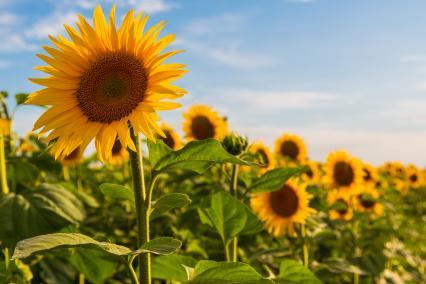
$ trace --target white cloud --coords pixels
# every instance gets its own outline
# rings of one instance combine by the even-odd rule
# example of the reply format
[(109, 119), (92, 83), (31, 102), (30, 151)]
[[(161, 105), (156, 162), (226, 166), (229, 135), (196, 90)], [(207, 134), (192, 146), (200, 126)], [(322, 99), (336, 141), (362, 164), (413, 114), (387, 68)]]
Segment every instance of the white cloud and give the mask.
[(426, 82), (421, 82), (416, 85), (416, 90), (423, 92), (426, 92)]
[(338, 97), (337, 95), (330, 93), (306, 91), (274, 91), (248, 90), (235, 89), (233, 90), (225, 90), (220, 93), (226, 94), (225, 100), (232, 101), (237, 101), (241, 103), (248, 104), (256, 108), (271, 109), (297, 109), (313, 107), (318, 107), (335, 101)]
[(74, 23), (77, 19), (77, 13), (73, 11), (63, 12), (56, 11), (52, 14), (46, 17), (42, 18), (33, 24), (31, 28), (25, 31), (25, 35), (30, 38), (41, 39), (46, 39), (49, 34), (55, 36), (59, 34), (64, 34), (65, 30), (62, 24), (70, 24)]
[(10, 66), (10, 62), (2, 60), (0, 60), (0, 69), (4, 69)]
[(7, 12), (0, 12), (0, 25), (4, 26), (5, 25), (10, 25), (16, 23), (16, 22), (18, 18), (15, 14)]
[(194, 35), (204, 36), (207, 35), (211, 36), (214, 35), (218, 35), (223, 36), (223, 34), (232, 33), (238, 31), (242, 27), (246, 20), (247, 16), (242, 14), (232, 13), (227, 13), (223, 14), (217, 15), (211, 17), (198, 19), (191, 22), (185, 27), (185, 32)]
[(171, 3), (164, 0), (142, 0), (144, 1), (136, 0), (128, 0), (127, 2), (129, 6), (133, 7), (137, 10), (139, 10), (147, 13), (152, 14), (160, 12), (165, 12), (177, 7), (177, 4)]
[(426, 99), (416, 99), (405, 99), (399, 100), (393, 103), (389, 108), (382, 111), (377, 114), (389, 119), (395, 122), (395, 124), (400, 124), (406, 127), (416, 127), (422, 129), (426, 129), (426, 116), (425, 112), (426, 108)]
[(0, 53), (8, 53), (24, 51), (29, 51), (34, 50), (38, 47), (36, 45), (29, 43), (22, 37), (23, 36), (12, 31), (6, 30), (0, 30), (0, 37), (2, 38), (2, 42), (0, 45)]
[(400, 60), (404, 63), (421, 63), (426, 61), (426, 56), (421, 54), (406, 54), (408, 55), (403, 55)]

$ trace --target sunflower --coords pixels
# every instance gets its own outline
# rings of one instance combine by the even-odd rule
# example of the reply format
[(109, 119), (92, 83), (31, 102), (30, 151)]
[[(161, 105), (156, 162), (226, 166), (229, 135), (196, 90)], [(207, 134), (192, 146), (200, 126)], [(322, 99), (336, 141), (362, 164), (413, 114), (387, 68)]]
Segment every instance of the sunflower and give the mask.
[(78, 147), (75, 149), (69, 154), (64, 157), (61, 157), (59, 160), (62, 165), (66, 167), (72, 167), (78, 165), (82, 159), (83, 155), (83, 151), (81, 147)]
[(378, 174), (376, 168), (370, 164), (364, 163), (363, 166), (363, 178), (364, 182), (368, 185), (375, 185), (378, 180)]
[(283, 235), (287, 231), (290, 235), (294, 235), (294, 223), (303, 224), (309, 215), (313, 214), (317, 211), (309, 207), (309, 202), (312, 197), (306, 190), (306, 184), (302, 184), (296, 183), (293, 179), (285, 183), (279, 190), (271, 192), (253, 194), (251, 198), (251, 206), (260, 219), (265, 222), (265, 225), (268, 231), (277, 237)]
[(302, 176), (303, 179), (307, 182), (311, 183), (311, 184), (315, 183), (319, 183), (321, 179), (321, 175), (318, 163), (314, 161), (310, 161), (310, 160), (302, 164), (308, 168), (308, 169)]
[(19, 154), (31, 154), (40, 150), (38, 145), (34, 142), (35, 137), (33, 133), (34, 132), (28, 132), (23, 139), (20, 139), (20, 144), (16, 151)]
[(228, 133), (226, 120), (210, 107), (206, 105), (195, 105), (190, 108), (183, 114), (184, 118), (183, 130), (188, 141), (193, 140), (202, 140), (210, 138), (221, 139)]
[(424, 185), (424, 177), (421, 171), (417, 167), (413, 165), (409, 165), (406, 171), (408, 184), (410, 188), (416, 189)]
[(405, 175), (405, 169), (403, 164), (399, 162), (395, 161), (391, 162), (388, 162), (381, 166), (380, 171), (382, 174), (387, 175), (392, 177), (396, 177), (401, 178)]
[(285, 134), (277, 139), (275, 143), (275, 151), (278, 155), (282, 157), (288, 162), (302, 162), (306, 159), (307, 155), (307, 149), (305, 144), (303, 140), (299, 136), (291, 134)]
[(376, 215), (378, 216), (382, 214), (383, 210), (383, 205), (378, 202), (378, 198), (380, 197), (380, 193), (375, 188), (370, 186), (365, 186), (367, 187), (363, 187), (361, 191), (356, 196), (354, 199), (355, 208), (359, 211), (362, 212), (372, 212)]
[(112, 153), (111, 157), (107, 160), (106, 159), (107, 163), (108, 163), (112, 165), (121, 165), (128, 161), (129, 159), (129, 154), (126, 148), (124, 148), (119, 139), (116, 139), (112, 148)]
[(351, 219), (353, 215), (353, 211), (350, 196), (347, 195), (338, 190), (334, 190), (328, 194), (327, 202), (330, 207), (329, 211), (329, 215), (330, 219), (334, 220), (338, 219), (349, 220)]
[(182, 143), (180, 138), (178, 134), (174, 131), (174, 129), (165, 123), (162, 123), (160, 127), (164, 133), (165, 135), (165, 137), (156, 136), (158, 137), (156, 138), (161, 140), (168, 146), (172, 149), (175, 150), (177, 150), (182, 147)]
[(70, 39), (49, 36), (55, 47), (45, 46), (44, 48), (49, 55), (37, 55), (49, 65), (35, 68), (46, 73), (49, 77), (29, 79), (35, 83), (46, 87), (30, 95), (26, 103), (31, 104), (52, 106), (35, 122), (34, 129), (41, 129), (40, 135), (50, 131), (47, 141), (55, 141), (52, 150), (55, 158), (68, 156), (78, 147), (85, 148), (91, 140), (96, 139), (95, 145), (99, 155), (107, 160), (111, 157), (113, 146), (117, 136), (124, 148), (136, 149), (130, 137), (129, 123), (137, 133), (142, 133), (149, 139), (154, 140), (155, 134), (164, 135), (156, 122), (158, 118), (157, 111), (178, 108), (179, 104), (172, 102), (163, 102), (162, 99), (176, 99), (187, 92), (171, 83), (187, 72), (182, 64), (164, 64), (165, 60), (181, 51), (162, 52), (174, 39), (174, 35), (157, 38), (166, 23), (160, 22), (148, 30), (144, 30), (148, 17), (139, 13), (135, 16), (132, 9), (125, 15), (120, 28), (115, 27), (115, 6), (111, 9), (108, 22), (106, 21), (101, 7), (97, 6), (94, 11), (92, 26), (79, 14), (78, 31), (67, 25), (64, 25)]
[(328, 154), (327, 161), (325, 167), (325, 175), (324, 180), (327, 185), (331, 188), (340, 190), (348, 194), (354, 194), (359, 188), (362, 184), (363, 180), (363, 176), (362, 163), (357, 159), (352, 157), (344, 151), (338, 151)]
[[(265, 146), (262, 142), (258, 141), (249, 146), (249, 152), (254, 154), (258, 157), (258, 162), (263, 165), (260, 170), (262, 173), (272, 169), (275, 167), (275, 160), (273, 155), (269, 149), (269, 148)], [(250, 169), (252, 167), (246, 167)]]

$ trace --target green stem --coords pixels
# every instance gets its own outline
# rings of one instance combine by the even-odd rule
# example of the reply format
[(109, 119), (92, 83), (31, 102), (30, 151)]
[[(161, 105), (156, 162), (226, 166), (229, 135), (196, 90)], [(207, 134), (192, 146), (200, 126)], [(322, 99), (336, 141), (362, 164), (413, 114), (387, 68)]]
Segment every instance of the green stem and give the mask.
[[(359, 248), (358, 241), (358, 233), (359, 235), (358, 228), (359, 224), (357, 220), (353, 220), (352, 225), (352, 231), (354, 246), (354, 253), (355, 257), (361, 256), (361, 249)], [(355, 284), (359, 284), (360, 276), (358, 273), (354, 273), (353, 283)]]
[(0, 133), (0, 176), (1, 192), (2, 194), (6, 194), (9, 193), (9, 188), (7, 182), (6, 162), (5, 151), (5, 141), (3, 133)]
[(9, 268), (9, 264), (10, 260), (9, 251), (7, 247), (3, 250), (4, 255), (5, 267), (5, 268), (7, 272)]
[(62, 168), (64, 180), (65, 181), (67, 182), (70, 181), (70, 177), (69, 168), (68, 166), (63, 166)]
[(83, 273), (79, 273), (79, 284), (85, 284), (85, 277)]
[[(232, 166), (231, 179), (230, 190), (232, 195), (237, 199), (238, 199), (238, 192), (237, 188), (238, 184), (238, 173), (239, 169), (238, 165), (234, 164)], [(230, 261), (235, 262), (237, 261), (238, 255), (238, 237), (234, 237), (231, 241), (231, 246), (232, 248)]]
[(303, 259), (303, 263), (305, 267), (309, 267), (309, 251), (307, 241), (307, 237), (305, 224), (303, 224), (301, 225), (302, 243)]
[[(130, 158), (132, 171), (134, 195), (135, 199), (136, 211), (138, 243), (138, 247), (140, 247), (150, 240), (149, 228), (149, 222), (150, 204), (151, 202), (150, 197), (146, 190), (141, 145), (141, 141), (138, 134), (134, 130), (133, 128), (130, 128), (130, 135), (136, 147), (136, 152), (129, 149)], [(139, 264), (140, 284), (151, 284), (150, 253), (143, 253), (138, 258)]]
[(226, 260), (228, 262), (232, 261), (231, 260), (229, 249), (229, 245), (230, 243), (225, 241), (224, 243), (224, 247)]
[(135, 257), (133, 255), (126, 264), (126, 267), (130, 275), (131, 281), (132, 284), (139, 284), (138, 277), (133, 267), (133, 261)]
[(78, 165), (80, 164), (76, 165), (75, 169), (76, 177), (76, 181), (77, 191), (81, 192), (82, 191), (83, 191), (82, 179), (81, 178), (80, 165)]
[(355, 284), (359, 284), (359, 279), (360, 275), (357, 273), (354, 274), (354, 279), (353, 283)]

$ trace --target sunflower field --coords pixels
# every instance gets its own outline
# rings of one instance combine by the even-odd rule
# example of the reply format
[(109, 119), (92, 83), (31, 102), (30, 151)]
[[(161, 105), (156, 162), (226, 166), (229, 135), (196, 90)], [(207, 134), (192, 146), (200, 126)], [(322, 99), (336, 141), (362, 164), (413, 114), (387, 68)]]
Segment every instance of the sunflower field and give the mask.
[[(52, 45), (43, 47), (46, 53), (38, 55), (47, 65), (35, 68), (45, 73), (45, 77), (29, 79), (40, 87), (32, 94), (15, 94), (17, 108), (29, 104), (46, 108), (35, 124), (32, 132), (21, 138), (13, 130), (14, 111), (7, 104), (8, 92), (1, 92), (0, 147), (0, 283), (171, 283), (289, 283), (293, 284), (324, 283), (426, 283), (426, 169), (393, 161), (377, 166), (365, 163), (344, 150), (332, 151), (324, 161), (309, 160), (309, 147), (299, 135), (287, 132), (276, 138), (274, 149), (239, 134), (238, 129), (228, 129), (227, 119), (208, 105), (184, 106), (182, 125), (184, 137), (158, 117), (158, 112), (172, 110), (182, 106), (174, 100), (186, 95), (187, 91), (173, 84), (188, 71), (185, 65), (173, 62), (173, 56), (183, 51), (168, 49), (175, 35), (159, 35), (166, 23), (150, 24), (146, 15), (129, 11), (117, 26), (114, 7), (107, 16), (97, 5), (90, 20), (80, 16), (75, 28), (65, 25), (68, 37), (50, 36)], [(89, 155), (85, 151), (92, 141), (97, 149)]]

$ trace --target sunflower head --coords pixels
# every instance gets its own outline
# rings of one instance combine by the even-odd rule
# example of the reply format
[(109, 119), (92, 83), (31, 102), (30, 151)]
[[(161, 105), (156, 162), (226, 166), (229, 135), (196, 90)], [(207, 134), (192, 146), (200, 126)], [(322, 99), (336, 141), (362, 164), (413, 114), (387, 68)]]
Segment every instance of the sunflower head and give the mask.
[(364, 163), (363, 166), (363, 179), (366, 184), (371, 185), (375, 185), (378, 180), (378, 174), (376, 168), (370, 164)]
[(75, 149), (68, 155), (59, 159), (60, 163), (64, 166), (68, 167), (72, 167), (78, 165), (81, 161), (83, 157), (83, 151), (81, 147), (78, 147)]
[(102, 9), (99, 5), (94, 11), (93, 24), (88, 23), (80, 14), (76, 30), (65, 24), (69, 39), (59, 36), (50, 38), (54, 45), (43, 47), (48, 54), (37, 55), (48, 64), (37, 68), (49, 75), (45, 78), (35, 78), (30, 81), (45, 87), (29, 96), (26, 103), (30, 104), (51, 106), (35, 123), (34, 129), (41, 129), (40, 134), (48, 132), (47, 141), (55, 141), (52, 151), (55, 158), (68, 156), (79, 147), (83, 149), (94, 139), (98, 155), (102, 160), (109, 160), (112, 155), (112, 149), (117, 137), (124, 148), (136, 150), (129, 134), (129, 124), (136, 132), (144, 134), (148, 139), (154, 140), (156, 134), (165, 136), (157, 124), (158, 117), (157, 111), (178, 108), (179, 104), (161, 101), (165, 99), (177, 99), (187, 92), (173, 85), (173, 81), (181, 77), (186, 71), (183, 64), (165, 63), (163, 62), (180, 51), (162, 52), (174, 40), (174, 34), (160, 38), (159, 34), (166, 22), (161, 22), (148, 29), (144, 28), (149, 17), (139, 12), (136, 16), (131, 9), (125, 16), (119, 29), (115, 23), (115, 7), (113, 7), (106, 22)]
[(354, 194), (359, 188), (362, 185), (363, 179), (362, 163), (357, 159), (351, 156), (344, 151), (337, 151), (331, 153), (328, 155), (325, 167), (325, 175), (324, 179), (326, 184), (333, 189), (338, 189), (349, 194)]
[(406, 174), (408, 185), (411, 188), (416, 189), (424, 185), (425, 182), (423, 173), (422, 172), (422, 171), (415, 166), (413, 165), (409, 165), (406, 170)]
[(277, 155), (283, 158), (288, 162), (303, 162), (307, 157), (307, 151), (306, 146), (303, 140), (299, 136), (291, 134), (284, 134), (276, 140), (275, 145), (275, 151)]
[(161, 140), (168, 146), (173, 150), (177, 150), (182, 147), (182, 142), (179, 136), (174, 130), (172, 127), (167, 124), (163, 122), (160, 127), (165, 135), (164, 137), (158, 136), (156, 138)]
[(263, 164), (260, 170), (261, 173), (263, 173), (274, 168), (275, 166), (275, 159), (269, 148), (264, 145), (261, 141), (257, 141), (249, 146), (249, 152), (255, 155), (256, 156), (256, 160), (259, 164)]
[(222, 139), (228, 132), (226, 120), (210, 107), (206, 105), (195, 105), (190, 108), (183, 114), (184, 118), (183, 130), (188, 141), (195, 140), (202, 140), (211, 138), (218, 139)]
[(383, 206), (379, 201), (380, 193), (374, 187), (368, 186), (364, 186), (359, 192), (354, 199), (356, 209), (361, 212), (371, 212), (375, 214), (377, 216), (381, 215), (383, 211)]
[(235, 133), (231, 133), (227, 135), (226, 135), (222, 141), (222, 145), (226, 150), (229, 153), (236, 156), (241, 154), (247, 150), (248, 146), (248, 139)]
[(303, 179), (310, 184), (319, 183), (321, 179), (321, 175), (319, 167), (317, 162), (309, 160), (302, 164), (308, 168), (308, 169), (302, 176)]
[(345, 193), (341, 191), (337, 190), (332, 190), (334, 191), (330, 191), (328, 195), (327, 202), (329, 206), (329, 215), (330, 219), (334, 220), (338, 219), (349, 220), (351, 219), (353, 215), (353, 211), (351, 201), (351, 197), (349, 196)]
[(297, 224), (303, 224), (308, 217), (316, 212), (315, 210), (309, 207), (309, 202), (312, 196), (306, 192), (306, 184), (301, 184), (291, 180), (283, 184), (281, 188), (276, 191), (264, 193), (253, 194), (251, 198), (251, 206), (260, 219), (265, 222), (265, 226), (269, 232), (276, 236), (281, 236), (287, 232), (291, 235), (295, 234), (294, 225)]

